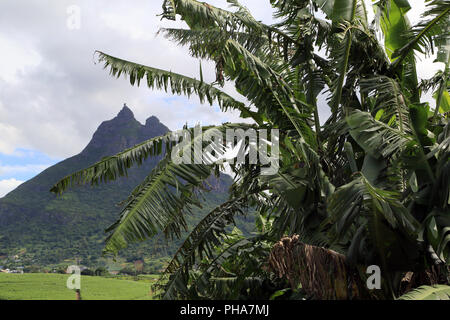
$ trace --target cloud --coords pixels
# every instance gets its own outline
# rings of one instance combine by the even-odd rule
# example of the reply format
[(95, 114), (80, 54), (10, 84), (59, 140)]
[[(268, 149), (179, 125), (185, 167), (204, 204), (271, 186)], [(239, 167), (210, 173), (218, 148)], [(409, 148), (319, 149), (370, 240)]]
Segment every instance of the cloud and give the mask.
[[(2, 50), (2, 61), (0, 67), (0, 152), (11, 153), (19, 147), (39, 151), (56, 158), (65, 158), (75, 154), (84, 148), (101, 122), (115, 117), (125, 101), (131, 107), (139, 121), (143, 122), (151, 115), (155, 115), (171, 129), (177, 129), (186, 122), (191, 124), (200, 121), (204, 124), (215, 124), (226, 121), (240, 121), (237, 113), (220, 113), (217, 108), (200, 104), (197, 98), (188, 99), (183, 96), (171, 100), (171, 95), (160, 91), (152, 91), (145, 87), (131, 87), (127, 79), (112, 79), (101, 65), (94, 63), (93, 52), (100, 50), (115, 56), (195, 77), (199, 76), (199, 61), (189, 56), (187, 48), (180, 47), (161, 36), (155, 36), (159, 28), (165, 26), (173, 27), (184, 26), (183, 22), (162, 21), (156, 15), (160, 13), (162, 0), (134, 0), (132, 5), (126, 1), (92, 0), (1, 0), (0, 5), (0, 46)], [(272, 12), (269, 1), (255, 0), (243, 0), (257, 19), (270, 23)], [(67, 8), (75, 4), (80, 8), (81, 28), (72, 30), (67, 27)], [(202, 63), (205, 81), (214, 81), (214, 64)], [(427, 60), (419, 69), (419, 75), (431, 72), (435, 66)], [(223, 90), (235, 97), (242, 99), (229, 83)], [(222, 0), (211, 0), (212, 5), (226, 6), (226, 2)]]
[[(1, 123), (0, 121), (0, 152), (8, 154), (14, 152), (15, 146), (15, 144), (19, 142), (21, 137), (21, 133), (19, 128), (13, 126), (6, 123)], [(1, 115), (2, 107), (1, 102), (0, 104), (0, 113)]]
[[(93, 53), (97, 49), (122, 58), (196, 77), (199, 72), (199, 61), (189, 56), (187, 49), (178, 46), (161, 36), (154, 37), (160, 26), (182, 26), (183, 22), (160, 21), (161, 1), (135, 0), (133, 4), (103, 0), (93, 1), (85, 0), (75, 1), (81, 10), (81, 28), (73, 30), (67, 28), (67, 8), (75, 2), (66, 0), (57, 1), (43, 0), (5, 0), (0, 2), (0, 12), (5, 13), (0, 20), (0, 44), (6, 43), (1, 56), (8, 58), (2, 63), (11, 67), (7, 70), (1, 69), (0, 88), (0, 152), (11, 153), (18, 147), (37, 150), (56, 158), (64, 158), (77, 153), (84, 148), (101, 122), (115, 117), (125, 101), (132, 108), (137, 118), (142, 122), (151, 115), (158, 116), (170, 129), (177, 129), (179, 125), (186, 122), (191, 123), (201, 120), (210, 123), (217, 123), (239, 119), (236, 114), (224, 114), (209, 106), (201, 106), (198, 100), (181, 97), (177, 100), (166, 100), (172, 95), (157, 91), (152, 91), (145, 87), (132, 87), (126, 79), (112, 79), (101, 65), (94, 63)], [(206, 81), (214, 81), (214, 65), (206, 62), (203, 66)], [(238, 96), (229, 85), (225, 90)], [(215, 0), (215, 4), (225, 2)]]
[(13, 190), (17, 187), (25, 181), (23, 181), (17, 180), (13, 178), (12, 179), (2, 180), (0, 180), (0, 198), (4, 197), (6, 194)]
[(0, 79), (1, 79), (7, 82), (17, 84), (18, 82), (18, 76), (25, 73), (28, 68), (34, 67), (40, 64), (41, 58), (37, 52), (23, 43), (19, 43), (13, 39), (0, 36), (0, 48), (8, 48), (2, 52), (2, 59), (0, 59)]

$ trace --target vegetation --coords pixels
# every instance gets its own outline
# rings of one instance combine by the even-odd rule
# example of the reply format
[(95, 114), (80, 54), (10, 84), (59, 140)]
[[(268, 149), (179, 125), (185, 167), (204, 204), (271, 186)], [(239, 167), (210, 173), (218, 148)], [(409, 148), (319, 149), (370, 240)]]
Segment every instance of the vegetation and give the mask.
[[(449, 28), (450, 2), (441, 0), (427, 1), (427, 9), (420, 24), (411, 26), (406, 16), (410, 6), (407, 0), (381, 0), (366, 8), (362, 0), (271, 0), (277, 24), (266, 25), (254, 19), (250, 12), (235, 0), (228, 0), (232, 8), (229, 12), (195, 0), (164, 0), (163, 18), (174, 20), (179, 17), (187, 23), (189, 29), (161, 29), (161, 33), (178, 44), (188, 46), (192, 57), (214, 61), (216, 65), (216, 83), (206, 84), (200, 69), (200, 80), (131, 62), (98, 51), (99, 58), (114, 76), (126, 75), (134, 86), (144, 81), (150, 88), (164, 89), (175, 94), (195, 94), (211, 104), (218, 103), (223, 110), (240, 109), (242, 118), (252, 118), (255, 124), (225, 124), (203, 129), (215, 129), (222, 133), (228, 128), (278, 129), (280, 133), (280, 170), (272, 176), (261, 175), (262, 164), (234, 164), (230, 166), (236, 174), (230, 199), (210, 212), (193, 230), (169, 263), (161, 283), (164, 299), (203, 298), (260, 298), (393, 299), (422, 285), (448, 284), (448, 268), (450, 261), (450, 188), (449, 63)], [(175, 164), (169, 159), (174, 145), (168, 134), (147, 141), (64, 178), (51, 189), (60, 194), (73, 184), (108, 182), (126, 174), (129, 169), (149, 157), (164, 155), (163, 160), (130, 195), (117, 221), (109, 229), (105, 251), (116, 253), (130, 243), (147, 239), (162, 231), (169, 237), (179, 237), (186, 224), (186, 216), (197, 204), (196, 197), (206, 178), (222, 167), (210, 156), (206, 164)], [(246, 238), (236, 230), (230, 233), (227, 227), (248, 205), (256, 207), (258, 233)], [(418, 81), (416, 53), (432, 54), (446, 67), (430, 79)], [(369, 290), (366, 286), (366, 268), (374, 264), (381, 268), (381, 290)], [(247, 105), (222, 92), (220, 86), (229, 80), (248, 101)], [(317, 105), (318, 94), (325, 96), (332, 116), (321, 120)], [(422, 95), (429, 91), (434, 92), (436, 103), (425, 102)], [(195, 144), (196, 139), (184, 145), (181, 152), (186, 154)], [(374, 22), (368, 20), (367, 11), (372, 9), (376, 12)], [(297, 261), (302, 268), (283, 270)], [(247, 142), (244, 148), (248, 155), (253, 146)], [(224, 151), (216, 144), (215, 156)], [(437, 287), (444, 293), (448, 287)]]
[[(0, 273), (0, 300), (75, 300), (75, 291), (67, 289), (66, 284), (69, 275), (53, 274), (8, 274)], [(119, 280), (111, 278), (84, 276), (81, 277), (81, 295), (83, 300), (150, 300), (154, 298), (149, 293), (149, 286), (148, 281)]]
[(433, 287), (429, 286), (423, 286), (416, 289), (406, 294), (399, 298), (401, 300), (448, 300), (450, 297), (450, 290), (449, 286), (438, 285)]
[[(111, 195), (100, 200), (97, 195), (92, 196), (89, 202), (96, 201), (102, 202), (98, 205), (94, 204), (89, 210), (83, 211), (76, 201), (58, 199), (66, 204), (61, 210), (60, 215), (67, 213), (67, 218), (79, 215), (75, 224), (59, 224), (50, 221), (44, 226), (41, 220), (33, 219), (26, 224), (13, 223), (0, 227), (5, 236), (0, 242), (0, 266), (5, 266), (11, 269), (21, 266), (27, 267), (27, 270), (34, 265), (36, 270), (47, 268), (51, 269), (60, 265), (76, 264), (76, 263), (93, 268), (108, 266), (108, 260), (100, 258), (104, 243), (104, 228), (114, 221), (112, 217), (118, 210), (114, 207), (123, 191), (118, 193), (117, 187), (110, 189)], [(147, 260), (146, 266), (154, 268), (149, 273), (157, 273), (164, 267), (157, 261), (171, 257), (182, 243), (182, 239), (171, 242), (165, 241), (164, 236), (160, 234), (147, 242), (132, 245), (120, 253), (120, 258), (123, 258), (124, 262), (131, 265), (137, 260), (143, 259)], [(202, 201), (202, 208), (197, 210), (187, 220), (189, 229), (204, 217), (203, 216), (222, 202), (227, 200), (227, 193), (209, 193)], [(254, 229), (253, 217), (238, 219), (238, 225), (247, 235)], [(230, 178), (224, 175), (222, 178), (224, 185), (230, 185)], [(72, 213), (66, 212), (67, 206), (71, 206)], [(18, 255), (18, 259), (13, 259), (14, 255)], [(22, 201), (26, 202), (25, 194)], [(104, 203), (106, 208), (100, 208)], [(96, 221), (91, 223), (85, 221)], [(184, 231), (184, 236), (188, 235)]]

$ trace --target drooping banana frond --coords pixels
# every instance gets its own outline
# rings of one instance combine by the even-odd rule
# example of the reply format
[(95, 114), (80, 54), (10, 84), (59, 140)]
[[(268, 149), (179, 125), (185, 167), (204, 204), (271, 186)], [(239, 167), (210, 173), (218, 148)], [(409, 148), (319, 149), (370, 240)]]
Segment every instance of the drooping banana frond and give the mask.
[(276, 37), (278, 43), (291, 44), (299, 44), (296, 40), (278, 28), (268, 25), (256, 20), (247, 9), (236, 0), (226, 0), (231, 6), (238, 10), (234, 12), (215, 7), (207, 3), (203, 3), (193, 0), (168, 0), (164, 2), (162, 17), (175, 20), (175, 12), (180, 15), (182, 19), (186, 21), (191, 30), (205, 28), (217, 28), (223, 31), (227, 31), (231, 33), (244, 31), (257, 37), (267, 37), (271, 43)]
[(182, 230), (188, 230), (184, 215), (189, 212), (194, 205), (200, 206), (193, 193), (194, 188), (200, 188), (203, 182), (212, 174), (211, 166), (201, 165), (175, 164), (166, 157), (152, 172), (139, 187), (128, 203), (123, 208), (117, 221), (105, 231), (111, 234), (107, 237), (104, 251), (116, 254), (119, 250), (124, 248), (130, 243), (144, 240), (154, 236), (159, 232), (165, 231), (167, 236), (180, 238)]
[[(215, 7), (205, 2), (201, 2), (194, 0), (164, 0), (162, 17), (171, 20), (175, 20), (177, 14), (181, 16), (184, 21), (188, 24), (191, 29), (216, 26), (226, 30), (231, 29), (236, 30), (242, 28), (250, 28), (255, 31), (262, 31), (263, 29), (262, 25), (258, 22), (247, 12), (247, 13), (240, 8), (236, 13), (230, 11)], [(234, 6), (238, 5), (237, 1), (231, 1)]]
[(408, 89), (411, 95), (410, 100), (415, 103), (420, 102), (420, 93), (417, 89), (418, 83), (415, 56), (412, 54), (408, 55), (404, 62), (395, 57), (396, 52), (407, 44), (408, 40), (405, 35), (411, 31), (411, 25), (407, 16), (407, 12), (411, 9), (411, 7), (408, 1), (398, 0), (392, 0), (388, 1), (380, 1), (375, 4), (375, 6), (380, 14), (376, 16), (380, 17), (381, 29), (384, 35), (384, 43), (386, 50), (386, 54), (393, 63), (390, 67), (390, 69), (395, 70), (402, 82), (402, 86)]
[[(365, 265), (376, 264), (381, 266), (383, 270), (396, 270), (403, 271), (411, 266), (418, 257), (418, 239), (420, 224), (401, 202), (400, 192), (384, 190), (374, 186), (365, 178), (363, 174), (359, 173), (352, 182), (339, 188), (330, 198), (328, 206), (330, 217), (322, 226), (329, 226), (329, 237), (337, 243), (350, 243), (346, 255), (349, 263), (353, 265), (361, 264)], [(387, 277), (383, 277), (387, 284), (387, 288), (392, 292), (392, 280), (387, 272)]]
[[(348, 66), (352, 41), (352, 32), (349, 24), (345, 31), (340, 34), (339, 40), (343, 42), (344, 46), (338, 44), (333, 53), (334, 60), (334, 64), (338, 75), (337, 79), (332, 83), (332, 87), (330, 89), (332, 93), (330, 104), (331, 105), (332, 115), (333, 120), (337, 120), (337, 114), (342, 101), (342, 96), (344, 84), (346, 77)], [(344, 109), (344, 114), (346, 112)], [(356, 3), (356, 0), (353, 1)]]
[[(210, 29), (195, 30), (163, 30), (168, 37), (183, 44), (190, 44), (191, 53), (194, 57), (210, 59), (216, 61), (220, 58), (224, 60), (221, 63), (221, 72), (224, 72), (231, 80), (235, 80), (239, 91), (247, 97), (258, 108), (261, 104), (254, 100), (253, 92), (252, 87), (243, 82), (244, 79), (249, 79), (259, 94), (265, 91), (271, 91), (276, 83), (278, 86), (287, 85), (281, 82), (285, 75), (278, 71), (283, 71), (282, 67), (277, 67), (277, 61), (271, 58), (265, 51), (261, 52), (252, 51), (252, 45), (249, 46), (245, 39), (246, 35), (241, 33), (241, 35), (231, 36), (222, 30), (208, 28)], [(203, 35), (210, 33), (217, 35), (214, 37), (208, 37)], [(275, 67), (280, 70), (274, 70)]]
[[(227, 58), (224, 62), (236, 72), (239, 66), (247, 66), (247, 72), (251, 72), (254, 76), (258, 83), (266, 85), (271, 81), (270, 67), (267, 63), (270, 59), (270, 57), (255, 56), (250, 50), (249, 46), (243, 47), (247, 42), (243, 39), (247, 35), (242, 33), (233, 37), (224, 32), (214, 28), (210, 29), (195, 30), (171, 29), (163, 30), (167, 36), (181, 44), (191, 44), (191, 53), (194, 57), (201, 58), (208, 58), (214, 60), (221, 56)], [(238, 57), (244, 60), (242, 64), (239, 61)], [(216, 37), (208, 37), (208, 35), (214, 34)]]
[(189, 234), (184, 242), (172, 259), (165, 271), (167, 273), (174, 273), (186, 265), (191, 266), (195, 264), (197, 256), (200, 260), (204, 257), (211, 257), (215, 246), (221, 245), (221, 239), (226, 233), (225, 228), (230, 224), (234, 223), (233, 217), (237, 214), (244, 214), (245, 203), (244, 198), (240, 198), (231, 200), (217, 207), (204, 217), (196, 226), (193, 231)]
[(405, 148), (407, 143), (413, 141), (412, 137), (394, 128), (389, 127), (388, 125), (374, 119), (370, 113), (354, 110), (347, 118), (347, 122), (350, 128), (350, 133), (353, 138), (359, 145), (363, 149), (374, 158), (378, 159), (381, 157), (386, 158), (400, 154)]
[[(211, 291), (211, 278), (225, 273), (222, 266), (227, 260), (237, 255), (239, 251), (254, 247), (255, 243), (261, 241), (261, 235), (250, 239), (242, 238), (229, 244), (226, 243), (218, 248), (218, 252), (210, 259), (206, 259), (204, 264), (200, 265), (196, 270), (187, 273), (188, 270), (174, 274), (168, 274), (163, 278), (160, 279), (156, 285), (156, 287), (164, 289), (161, 298), (170, 300), (181, 299), (196, 299), (210, 297)], [(192, 281), (188, 283), (189, 279), (192, 275)]]
[[(163, 28), (159, 31), (164, 33), (165, 37), (174, 41), (182, 46), (189, 45), (191, 56), (204, 59), (209, 59), (218, 58), (213, 56), (211, 48), (214, 43), (216, 47), (218, 43), (223, 42), (230, 38), (235, 40), (251, 52), (254, 53), (261, 49), (269, 44), (267, 36), (262, 35), (260, 36), (255, 36), (254, 34), (242, 32), (238, 32), (228, 33), (217, 28), (189, 29), (183, 29)], [(265, 53), (269, 54), (268, 50), (264, 50)]]
[(448, 208), (444, 209), (435, 209), (424, 221), (422, 227), (422, 236), (426, 241), (433, 249), (436, 256), (434, 257), (435, 263), (443, 264), (450, 267), (450, 216)]
[(399, 64), (409, 55), (412, 54), (412, 50), (416, 50), (427, 55), (434, 50), (436, 38), (443, 37), (447, 38), (450, 24), (450, 1), (446, 0), (436, 0), (431, 2), (427, 5), (429, 9), (422, 16), (430, 19), (421, 22), (412, 28), (408, 33), (404, 35), (408, 42), (402, 47), (398, 49), (393, 53), (392, 58), (397, 59), (394, 63)]
[[(199, 52), (194, 54), (201, 54), (204, 58), (206, 53), (210, 58), (215, 60), (219, 57), (223, 60), (220, 65), (224, 72), (230, 79), (235, 81), (236, 86), (239, 92), (244, 94), (249, 101), (250, 101), (262, 111), (266, 111), (270, 107), (273, 111), (273, 103), (279, 104), (282, 109), (297, 130), (299, 129), (292, 119), (287, 113), (286, 107), (291, 106), (299, 110), (299, 105), (303, 105), (312, 110), (311, 106), (303, 101), (293, 98), (291, 85), (284, 81), (288, 74), (289, 70), (283, 60), (271, 59), (271, 56), (266, 54), (256, 55), (251, 52), (239, 42), (230, 37), (225, 41), (212, 41), (206, 37), (202, 39), (207, 46), (196, 45), (200, 39), (190, 37), (191, 49), (198, 48)], [(206, 28), (215, 28), (216, 24), (209, 24)], [(261, 109), (267, 103), (267, 107), (262, 110)], [(233, 32), (240, 30), (235, 28)], [(211, 12), (215, 12), (213, 8)], [(181, 1), (179, 5), (182, 6)], [(180, 15), (185, 18), (183, 14)], [(210, 6), (205, 4), (206, 7)]]
[[(55, 184), (51, 189), (52, 193), (60, 194), (69, 188), (75, 185), (82, 185), (87, 184), (96, 185), (101, 182), (107, 182), (115, 180), (119, 177), (126, 176), (129, 169), (134, 166), (141, 165), (147, 158), (162, 155), (170, 152), (177, 142), (174, 138), (176, 132), (169, 132), (167, 134), (147, 140), (135, 146), (125, 150), (115, 155), (106, 157), (87, 168), (76, 172), (70, 175), (65, 177)], [(215, 129), (224, 131), (228, 128), (240, 127), (243, 128), (248, 128), (249, 124), (227, 124), (227, 125), (215, 127), (216, 126), (203, 127), (204, 132)], [(191, 133), (192, 138), (195, 134), (193, 129), (189, 129)]]
[[(234, 233), (235, 235), (225, 238), (225, 245), (218, 247), (218, 251), (217, 258), (207, 261), (205, 265), (201, 267), (202, 275), (193, 282), (191, 288), (196, 288), (199, 293), (204, 297), (212, 297), (216, 299), (223, 297), (230, 300), (241, 299), (267, 299), (270, 295), (272, 289), (270, 285), (271, 281), (269, 277), (271, 277), (267, 269), (267, 263), (271, 242), (263, 235), (259, 235), (247, 239)], [(221, 267), (218, 268), (217, 262), (222, 261)], [(209, 282), (203, 281), (209, 278)]]
[(422, 286), (411, 291), (400, 297), (399, 296), (399, 300), (450, 300), (450, 286), (444, 285), (438, 285), (434, 286)]
[[(299, 99), (295, 99), (293, 93), (291, 86), (284, 80), (289, 74), (287, 68), (288, 66), (280, 61), (277, 66), (276, 61), (270, 61), (270, 57), (256, 55), (249, 51), (237, 41), (229, 38), (219, 43), (206, 41), (206, 46), (195, 46), (200, 49), (202, 55), (206, 54), (211, 58), (219, 56), (225, 57), (223, 63), (223, 70), (230, 80), (234, 80), (238, 89), (242, 93), (256, 106), (260, 108), (267, 104), (267, 108), (273, 109), (273, 101), (278, 104), (299, 134), (302, 134), (299, 125), (289, 112), (288, 107), (294, 108), (298, 114), (300, 109), (299, 105), (303, 105), (311, 110), (315, 109), (305, 102)], [(191, 39), (185, 39), (195, 44), (199, 39)], [(265, 103), (261, 102), (264, 97)], [(254, 101), (257, 96), (258, 100)]]
[(392, 122), (394, 118), (400, 132), (411, 133), (411, 130), (409, 126), (409, 110), (407, 103), (400, 86), (395, 80), (386, 76), (377, 76), (367, 79), (361, 80), (361, 89), (362, 93), (366, 93), (369, 97), (373, 96), (376, 100), (374, 109), (372, 114), (377, 114), (380, 121), (386, 123)]
[[(187, 230), (187, 225), (184, 217), (186, 213), (190, 211), (193, 205), (199, 205), (193, 192), (195, 188), (201, 189), (205, 180), (214, 172), (215, 160), (221, 157), (225, 151), (225, 146), (222, 141), (202, 141), (210, 129), (195, 135), (196, 129), (192, 129), (193, 139), (191, 134), (187, 135), (183, 131), (183, 139), (181, 147), (173, 148), (169, 159), (169, 153), (144, 181), (141, 185), (135, 188), (121, 212), (119, 219), (105, 232), (111, 232), (106, 241), (105, 251), (116, 253), (129, 243), (143, 240), (153, 236), (159, 231), (164, 231), (167, 237), (180, 237), (182, 229)], [(214, 127), (217, 133), (223, 134), (229, 126)], [(183, 163), (174, 162), (174, 152), (183, 157)], [(205, 155), (204, 149), (207, 145), (216, 155), (209, 154)], [(201, 150), (196, 149), (200, 146)]]
[(335, 226), (333, 232), (338, 238), (342, 238), (346, 233), (352, 230), (350, 226), (358, 221), (360, 216), (369, 213), (378, 212), (389, 224), (393, 228), (399, 227), (408, 234), (413, 234), (418, 231), (419, 225), (400, 201), (400, 195), (396, 192), (381, 189), (374, 186), (361, 174), (348, 184), (337, 189), (335, 193), (330, 198), (328, 208), (331, 224)]
[(217, 207), (205, 216), (196, 226), (188, 236), (176, 253), (161, 276), (160, 280), (161, 284), (170, 274), (169, 282), (164, 285), (165, 289), (164, 297), (168, 298), (173, 295), (171, 288), (175, 291), (187, 291), (189, 274), (186, 272), (205, 258), (213, 259), (215, 255), (215, 248), (220, 245), (227, 233), (226, 227), (234, 223), (234, 216), (238, 214), (244, 214), (243, 207), (245, 206), (243, 202), (244, 198), (240, 198), (231, 200)]
[(126, 176), (129, 169), (133, 166), (142, 164), (147, 158), (160, 155), (166, 151), (170, 151), (174, 143), (170, 141), (173, 133), (170, 132), (165, 135), (153, 138), (145, 141), (131, 148), (125, 150), (113, 156), (105, 157), (100, 161), (85, 169), (81, 170), (63, 178), (52, 187), (50, 191), (57, 194), (60, 194), (65, 191), (71, 186), (87, 184), (96, 185), (100, 182), (106, 182), (115, 180), (121, 176)]
[(131, 84), (135, 84), (140, 85), (141, 80), (145, 80), (148, 87), (154, 89), (162, 89), (173, 94), (189, 96), (196, 93), (202, 103), (206, 100), (211, 106), (215, 100), (224, 112), (230, 109), (236, 109), (246, 113), (250, 110), (241, 102), (236, 100), (227, 94), (211, 85), (199, 80), (171, 72), (142, 65), (114, 57), (101, 52), (97, 52), (99, 56), (99, 62), (104, 62), (104, 69), (109, 68), (111, 76), (120, 77), (122, 74), (128, 76)]

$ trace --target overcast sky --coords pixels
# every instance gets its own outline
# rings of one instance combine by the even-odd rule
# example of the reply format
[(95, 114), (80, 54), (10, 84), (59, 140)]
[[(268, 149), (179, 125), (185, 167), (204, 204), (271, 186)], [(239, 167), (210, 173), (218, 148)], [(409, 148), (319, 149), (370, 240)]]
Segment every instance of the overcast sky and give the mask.
[[(188, 75), (198, 77), (199, 65), (197, 60), (189, 57), (185, 48), (181, 48), (156, 33), (161, 26), (184, 26), (181, 22), (160, 21), (161, 0), (0, 0), (0, 7), (0, 197), (49, 166), (63, 159), (78, 153), (84, 148), (101, 122), (113, 118), (120, 110), (124, 102), (132, 109), (137, 120), (143, 122), (153, 114), (171, 129), (178, 129), (186, 123), (193, 124), (199, 121), (203, 124), (216, 124), (239, 119), (237, 114), (220, 112), (218, 108), (200, 104), (197, 98), (173, 97), (160, 91), (151, 91), (145, 87), (133, 87), (124, 79), (111, 78), (102, 66), (94, 63), (93, 52), (99, 50), (126, 59)], [(241, 0), (258, 19), (270, 24), (272, 11), (268, 0)], [(429, 78), (441, 66), (428, 59), (419, 66), (419, 75), (423, 78)], [(80, 29), (68, 28), (69, 10), (74, 4), (80, 9)], [(417, 21), (424, 8), (423, 0), (409, 1), (415, 8), (409, 15), (412, 22)], [(202, 64), (206, 81), (213, 81), (215, 76), (212, 65)], [(226, 0), (209, 0), (212, 5), (226, 7)], [(226, 91), (236, 96), (231, 86), (227, 86)]]

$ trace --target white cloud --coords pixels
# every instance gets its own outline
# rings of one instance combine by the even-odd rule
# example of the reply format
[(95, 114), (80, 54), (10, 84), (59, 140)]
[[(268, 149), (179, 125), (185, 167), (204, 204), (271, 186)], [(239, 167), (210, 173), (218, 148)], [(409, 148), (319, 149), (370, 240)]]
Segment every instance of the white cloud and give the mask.
[(8, 179), (6, 180), (0, 180), (0, 198), (4, 197), (6, 194), (13, 190), (25, 181), (22, 181), (14, 179)]
[[(11, 154), (14, 152), (15, 148), (15, 144), (19, 142), (20, 140), (20, 130), (16, 127), (13, 126), (6, 123), (2, 123), (0, 121), (0, 153)], [(0, 105), (0, 119), (2, 114), (1, 102)]]
[(10, 83), (17, 84), (19, 80), (19, 75), (24, 75), (27, 73), (27, 69), (35, 67), (41, 62), (41, 56), (27, 43), (19, 42), (13, 39), (0, 35), (0, 46), (2, 49), (2, 59), (0, 59), (0, 79)]

